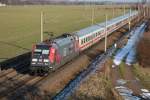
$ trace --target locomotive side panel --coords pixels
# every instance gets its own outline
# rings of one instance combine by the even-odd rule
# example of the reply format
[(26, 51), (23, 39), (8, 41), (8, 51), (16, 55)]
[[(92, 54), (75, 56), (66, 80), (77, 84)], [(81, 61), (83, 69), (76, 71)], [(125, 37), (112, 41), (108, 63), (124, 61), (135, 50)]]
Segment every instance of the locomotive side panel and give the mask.
[(73, 59), (74, 57), (79, 55), (79, 53), (80, 52), (76, 51), (76, 47), (75, 42), (76, 42), (75, 38), (71, 36), (72, 37), (68, 37), (63, 39), (55, 40), (55, 44), (57, 45), (56, 50), (56, 56), (55, 54), (56, 57), (55, 62), (52, 67), (53, 69), (51, 70), (55, 70), (66, 63), (67, 62)]

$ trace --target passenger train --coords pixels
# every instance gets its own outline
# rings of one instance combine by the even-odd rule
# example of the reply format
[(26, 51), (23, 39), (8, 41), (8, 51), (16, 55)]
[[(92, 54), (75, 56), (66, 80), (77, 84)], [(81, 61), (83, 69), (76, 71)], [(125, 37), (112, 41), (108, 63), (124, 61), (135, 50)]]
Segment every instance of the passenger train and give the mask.
[(90, 47), (105, 37), (105, 29), (107, 29), (107, 33), (108, 35), (125, 25), (129, 24), (129, 20), (131, 21), (137, 18), (138, 16), (138, 12), (136, 11), (131, 12), (133, 13), (128, 13), (124, 15), (120, 16), (110, 20), (107, 22), (107, 26), (106, 27), (105, 22), (103, 23), (96, 24), (83, 29), (70, 34), (64, 34), (52, 40), (48, 40), (44, 42), (34, 45), (32, 51), (31, 64), (30, 68), (32, 72), (37, 72), (37, 73), (53, 71), (71, 60), (77, 56), (83, 51)]

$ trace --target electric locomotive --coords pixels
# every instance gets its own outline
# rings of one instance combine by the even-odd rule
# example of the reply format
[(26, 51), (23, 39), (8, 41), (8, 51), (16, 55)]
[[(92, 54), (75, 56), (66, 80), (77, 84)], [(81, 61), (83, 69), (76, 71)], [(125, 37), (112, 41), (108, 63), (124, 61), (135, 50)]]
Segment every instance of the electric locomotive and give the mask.
[(78, 41), (76, 37), (72, 35), (68, 34), (63, 34), (62, 36), (58, 37), (55, 39), (51, 41), (46, 41), (42, 43), (38, 44), (34, 46), (33, 45), (32, 56), (31, 65), (30, 69), (33, 71), (38, 73), (47, 72), (50, 70), (52, 70), (52, 71), (56, 69), (60, 66), (64, 65), (67, 62), (73, 59), (74, 57), (79, 55), (79, 53), (76, 41)]

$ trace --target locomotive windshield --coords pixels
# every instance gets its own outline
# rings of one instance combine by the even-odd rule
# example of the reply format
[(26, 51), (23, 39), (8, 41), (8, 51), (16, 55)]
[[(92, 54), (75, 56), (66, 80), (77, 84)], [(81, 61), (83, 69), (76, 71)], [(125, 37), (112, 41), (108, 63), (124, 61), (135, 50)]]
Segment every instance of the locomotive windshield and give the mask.
[(42, 65), (47, 66), (48, 66), (49, 62), (49, 57), (50, 49), (49, 51), (50, 47), (50, 46), (46, 44), (39, 44), (41, 45), (36, 45), (33, 49), (32, 61), (32, 65), (35, 66), (44, 66)]
[(36, 45), (36, 48), (39, 49), (45, 50), (49, 50), (49, 46), (47, 45)]
[(36, 45), (36, 49), (34, 51), (34, 57), (42, 55), (49, 55), (49, 46), (45, 45)]

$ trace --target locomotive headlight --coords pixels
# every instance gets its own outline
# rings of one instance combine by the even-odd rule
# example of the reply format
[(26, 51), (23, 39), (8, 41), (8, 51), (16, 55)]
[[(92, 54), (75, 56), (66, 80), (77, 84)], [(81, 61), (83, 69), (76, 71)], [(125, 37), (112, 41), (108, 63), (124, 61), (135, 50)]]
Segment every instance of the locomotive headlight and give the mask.
[(49, 59), (44, 59), (44, 62), (49, 62)]
[(37, 59), (32, 59), (33, 62), (37, 62)]
[(48, 65), (48, 63), (45, 63), (45, 65)]
[(49, 67), (52, 69), (54, 67)]
[(32, 63), (33, 65), (37, 63)]

